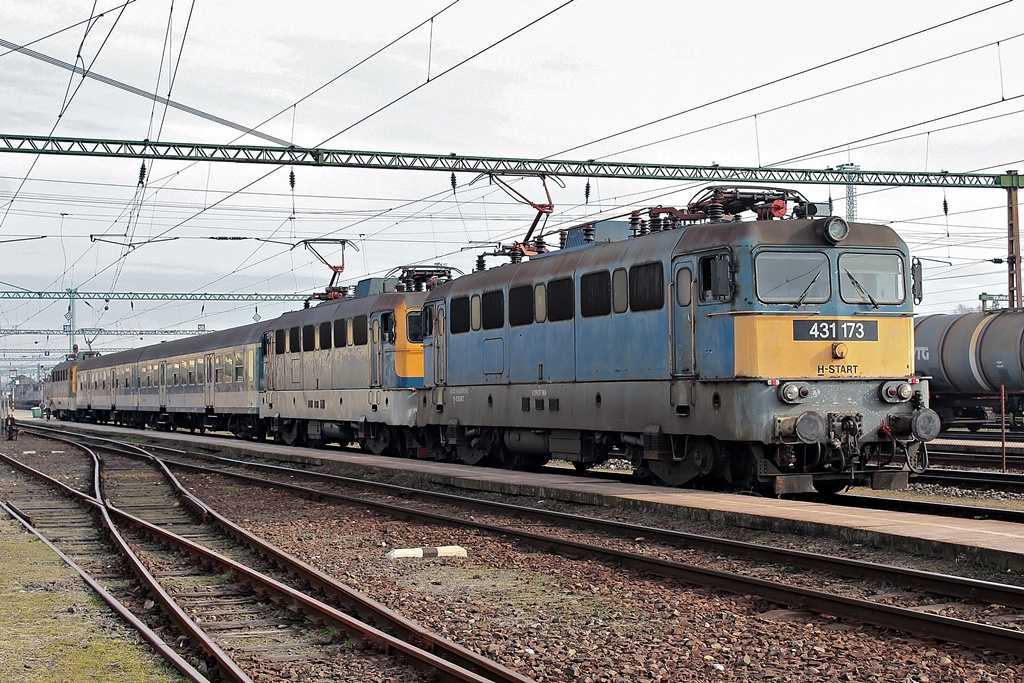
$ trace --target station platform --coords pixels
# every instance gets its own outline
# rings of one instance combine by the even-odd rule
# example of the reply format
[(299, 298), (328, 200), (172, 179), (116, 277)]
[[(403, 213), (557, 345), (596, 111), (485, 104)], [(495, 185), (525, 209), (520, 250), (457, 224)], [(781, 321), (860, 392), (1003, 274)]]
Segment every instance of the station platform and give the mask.
[[(305, 449), (269, 443), (249, 442), (222, 436), (146, 431), (146, 436), (154, 441), (181, 442), (290, 462), (323, 465), (333, 463), (368, 472), (405, 471), (436, 483), (469, 490), (496, 492), (536, 499), (552, 499), (590, 505), (652, 511), (678, 518), (720, 525), (816, 537), (828, 537), (869, 546), (899, 550), (932, 557), (961, 558), (1016, 572), (1024, 571), (1024, 525), (984, 519), (955, 519), (903, 512), (867, 510), (826, 503), (631, 484), (581, 476), (568, 469), (566, 475), (555, 472), (520, 472), (422, 460), (401, 459), (330, 449)], [(125, 434), (126, 430), (109, 426), (57, 423), (61, 426), (110, 435)], [(46, 425), (46, 421), (29, 419), (24, 422)]]

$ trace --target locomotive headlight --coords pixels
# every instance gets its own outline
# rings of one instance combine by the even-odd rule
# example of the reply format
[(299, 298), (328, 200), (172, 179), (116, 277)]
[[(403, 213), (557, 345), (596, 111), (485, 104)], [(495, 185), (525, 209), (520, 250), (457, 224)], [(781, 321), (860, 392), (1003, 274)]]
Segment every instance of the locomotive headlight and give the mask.
[(804, 382), (788, 382), (779, 386), (778, 395), (779, 399), (786, 403), (799, 403), (811, 396), (813, 392), (810, 385)]
[(850, 232), (850, 228), (847, 222), (842, 218), (838, 216), (832, 216), (820, 221), (819, 230), (823, 238), (831, 244), (837, 244), (846, 238)]
[(911, 384), (905, 381), (894, 381), (885, 383), (881, 389), (881, 396), (884, 401), (891, 403), (897, 403), (907, 401), (913, 396), (914, 390)]

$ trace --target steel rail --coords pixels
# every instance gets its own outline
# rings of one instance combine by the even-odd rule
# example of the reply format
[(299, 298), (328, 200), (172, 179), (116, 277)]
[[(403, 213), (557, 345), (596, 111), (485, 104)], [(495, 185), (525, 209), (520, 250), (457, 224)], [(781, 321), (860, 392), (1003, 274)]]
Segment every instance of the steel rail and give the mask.
[[(98, 514), (108, 537), (123, 556), (140, 582), (150, 591), (165, 613), (185, 635), (215, 663), (224, 679), (242, 683), (253, 683), (251, 679), (238, 666), (202, 629), (198, 627), (167, 593), (132, 550), (127, 542), (118, 531), (102, 502), (95, 497), (72, 488), (52, 477), (8, 456), (0, 454), (1, 459), (25, 474), (45, 482), (67, 497), (89, 506)], [(96, 476), (99, 477), (99, 459), (91, 449), (79, 444), (94, 459)], [(68, 439), (60, 439), (68, 443), (75, 443)]]
[[(1024, 632), (857, 599), (706, 568), (513, 529), (411, 508), (366, 500), (275, 481), (248, 477), (253, 483), (286, 489), (324, 500), (335, 500), (362, 507), (366, 507), (398, 517), (429, 523), (467, 527), (512, 538), (559, 553), (598, 558), (637, 570), (729, 592), (762, 597), (776, 603), (919, 635), (1019, 656), (1024, 649)], [(242, 479), (246, 476), (169, 461), (170, 466), (184, 466), (209, 473), (218, 473)]]
[[(180, 547), (191, 555), (202, 555), (226, 569), (230, 569), (305, 614), (317, 614), (347, 632), (375, 643), (387, 651), (395, 651), (414, 661), (422, 661), (427, 667), (457, 681), (477, 681), (469, 673), (481, 680), (514, 683), (529, 683), (529, 679), (484, 656), (479, 655), (424, 628), (254, 535), (229, 521), (184, 487), (159, 458), (135, 443), (87, 435), (90, 440), (101, 442), (104, 449), (113, 449), (110, 443), (123, 447), (119, 452), (143, 458), (159, 468), (183, 503), (197, 518), (216, 523), (230, 535), (310, 584), (336, 596), (343, 602), (354, 607), (359, 614), (381, 625), (380, 629), (352, 617), (202, 546), (131, 515), (106, 501), (106, 508), (120, 517)], [(425, 647), (415, 646), (414, 641), (425, 643)], [(37, 428), (46, 432), (55, 431), (48, 428)], [(447, 664), (439, 665), (438, 658)], [(399, 633), (397, 638), (390, 633)]]
[(83, 568), (51, 542), (47, 537), (34, 527), (31, 519), (11, 505), (0, 500), (0, 506), (13, 518), (48, 547), (70, 567), (77, 572), (86, 584), (123, 620), (132, 628), (136, 630), (155, 652), (188, 679), (197, 683), (210, 683), (209, 679), (191, 665), (146, 624), (114, 597)]
[(232, 571), (237, 579), (252, 586), (258, 593), (267, 595), (287, 608), (308, 618), (315, 617), (352, 635), (373, 643), (389, 654), (398, 654), (413, 663), (419, 664), (440, 675), (444, 680), (461, 681), (469, 683), (487, 683), (493, 680), (526, 680), (517, 675), (513, 678), (493, 679), (479, 675), (427, 651), (382, 631), (243, 564), (122, 510), (107, 501), (106, 506), (110, 513), (119, 520), (180, 549), (193, 558), (201, 558), (226, 571)]

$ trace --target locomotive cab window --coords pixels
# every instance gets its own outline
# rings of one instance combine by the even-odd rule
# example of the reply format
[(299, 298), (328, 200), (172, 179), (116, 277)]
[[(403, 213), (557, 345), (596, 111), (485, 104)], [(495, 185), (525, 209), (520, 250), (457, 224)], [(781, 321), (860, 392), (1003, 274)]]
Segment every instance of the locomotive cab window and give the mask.
[(757, 295), (759, 300), (766, 303), (785, 303), (798, 304), (827, 302), (831, 296), (831, 282), (829, 261), (827, 255), (818, 252), (762, 251), (755, 256), (754, 269)]
[(396, 339), (395, 320), (394, 314), (392, 311), (388, 311), (381, 314), (380, 320), (383, 342), (390, 344), (394, 344)]
[(422, 315), (421, 311), (409, 311), (406, 316), (406, 328), (408, 341), (412, 343), (422, 343), (423, 339), (422, 319)]
[(897, 254), (867, 253), (849, 253), (840, 254), (839, 263), (840, 295), (845, 303), (871, 304), (876, 307), (880, 304), (901, 304), (905, 299), (903, 258)]
[(699, 283), (700, 301), (704, 303), (715, 302), (728, 302), (732, 300), (731, 263), (729, 254), (723, 253), (701, 258), (699, 262)]

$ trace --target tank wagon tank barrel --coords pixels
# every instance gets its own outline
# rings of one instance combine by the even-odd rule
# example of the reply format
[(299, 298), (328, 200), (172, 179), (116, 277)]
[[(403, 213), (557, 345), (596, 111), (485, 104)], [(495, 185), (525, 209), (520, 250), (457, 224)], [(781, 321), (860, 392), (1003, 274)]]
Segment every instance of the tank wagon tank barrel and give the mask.
[(915, 365), (917, 374), (929, 377), (932, 407), (938, 412), (945, 427), (966, 426), (974, 430), (998, 418), (1001, 408), (1001, 391), (1005, 392), (1006, 410), (1015, 426), (1022, 426), (1024, 414), (1024, 310), (1012, 309), (998, 311), (957, 314), (936, 314), (917, 317), (915, 324)]

